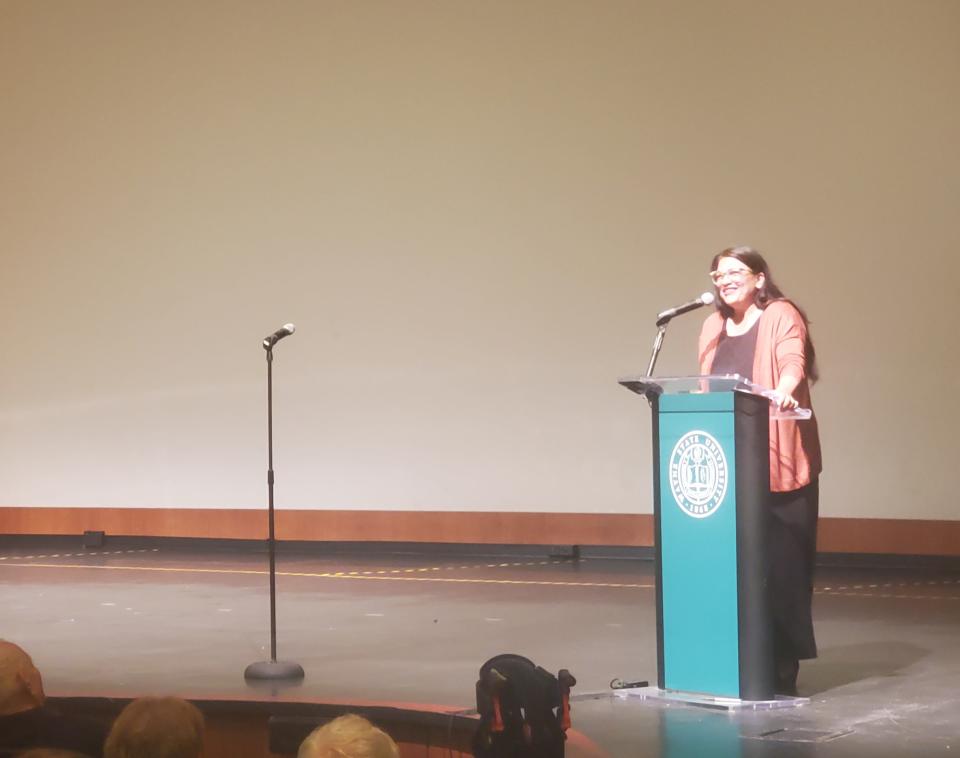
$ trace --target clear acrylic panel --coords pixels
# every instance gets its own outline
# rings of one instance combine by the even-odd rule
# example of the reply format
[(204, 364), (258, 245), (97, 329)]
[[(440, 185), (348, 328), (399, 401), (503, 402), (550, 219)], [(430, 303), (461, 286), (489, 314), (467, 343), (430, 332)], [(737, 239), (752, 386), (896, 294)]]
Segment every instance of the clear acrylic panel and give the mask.
[(777, 393), (752, 382), (737, 374), (731, 375), (705, 375), (670, 377), (627, 376), (618, 380), (620, 384), (633, 391), (647, 396), (665, 394), (697, 394), (701, 393), (739, 391), (759, 395), (767, 398), (771, 401), (770, 418), (780, 420), (786, 419), (803, 420), (811, 418), (813, 412), (809, 409), (799, 408), (792, 410), (781, 410), (773, 404), (778, 398)]

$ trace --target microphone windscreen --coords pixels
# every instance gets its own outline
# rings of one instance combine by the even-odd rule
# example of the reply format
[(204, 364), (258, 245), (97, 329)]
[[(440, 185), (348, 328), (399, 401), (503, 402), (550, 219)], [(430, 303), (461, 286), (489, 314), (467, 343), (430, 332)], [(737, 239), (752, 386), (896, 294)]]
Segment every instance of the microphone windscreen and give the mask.
[(288, 323), (284, 325), (283, 329), (285, 329), (289, 334), (293, 334), (295, 332), (296, 328), (294, 324), (292, 323)]
[(710, 305), (715, 301), (715, 297), (714, 293), (710, 292), (705, 292), (699, 297), (700, 301), (706, 305)]

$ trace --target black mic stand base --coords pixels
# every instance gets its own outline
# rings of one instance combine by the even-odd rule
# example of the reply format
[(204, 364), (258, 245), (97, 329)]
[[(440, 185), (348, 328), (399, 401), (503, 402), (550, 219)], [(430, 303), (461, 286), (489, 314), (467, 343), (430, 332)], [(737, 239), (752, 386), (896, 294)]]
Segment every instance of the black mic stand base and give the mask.
[(245, 680), (297, 680), (305, 678), (304, 670), (298, 663), (279, 661), (263, 661), (253, 663), (247, 666), (244, 672)]

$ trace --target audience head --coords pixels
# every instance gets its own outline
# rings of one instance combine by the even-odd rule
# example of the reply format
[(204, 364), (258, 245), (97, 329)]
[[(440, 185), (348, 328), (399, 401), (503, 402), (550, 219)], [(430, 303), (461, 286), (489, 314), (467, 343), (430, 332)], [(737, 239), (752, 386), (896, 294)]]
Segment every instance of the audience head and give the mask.
[(0, 640), (0, 716), (9, 715), (33, 709), (43, 704), (45, 699), (41, 676), (29, 655), (17, 645), (5, 640)]
[(104, 758), (197, 758), (201, 755), (203, 744), (204, 722), (202, 714), (193, 704), (176, 697), (143, 697), (128, 704), (116, 719), (105, 743)]
[(390, 736), (359, 715), (346, 714), (316, 729), (306, 737), (299, 749), (297, 758), (399, 758), (400, 754), (399, 749)]

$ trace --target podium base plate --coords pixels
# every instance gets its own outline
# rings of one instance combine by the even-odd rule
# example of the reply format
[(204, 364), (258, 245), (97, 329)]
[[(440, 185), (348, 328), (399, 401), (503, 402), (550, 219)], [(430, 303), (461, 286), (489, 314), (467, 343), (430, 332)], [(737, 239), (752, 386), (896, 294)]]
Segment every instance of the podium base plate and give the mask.
[(662, 690), (657, 687), (644, 687), (617, 690), (613, 693), (619, 698), (637, 698), (644, 700), (666, 702), (726, 711), (770, 710), (798, 707), (810, 703), (810, 698), (778, 695), (772, 700), (755, 701), (690, 692), (673, 690)]

